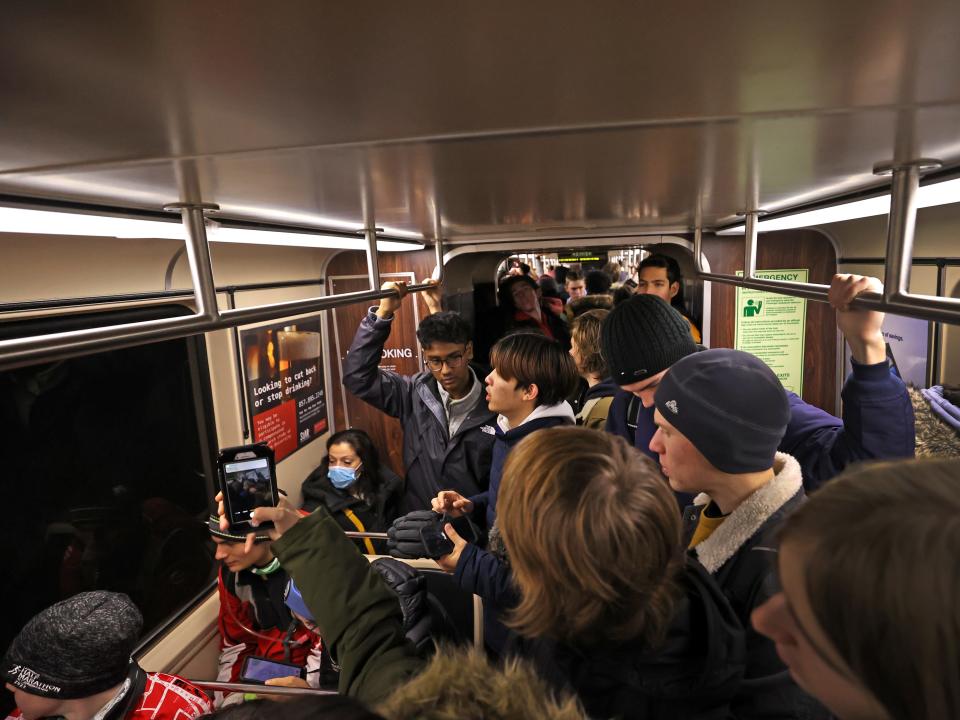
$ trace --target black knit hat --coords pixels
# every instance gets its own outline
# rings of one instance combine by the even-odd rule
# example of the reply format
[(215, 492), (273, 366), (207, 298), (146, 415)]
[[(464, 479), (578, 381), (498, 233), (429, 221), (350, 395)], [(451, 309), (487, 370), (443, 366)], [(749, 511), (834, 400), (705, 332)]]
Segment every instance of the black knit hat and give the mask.
[(776, 375), (765, 363), (749, 353), (727, 349), (715, 349), (693, 354), (675, 363), (656, 387), (655, 404), (661, 415), (694, 445), (715, 468), (726, 473), (743, 473), (764, 471), (772, 467), (779, 444), (785, 433), (791, 414), (786, 392)]
[(604, 321), (601, 332), (602, 348), (613, 381), (619, 385), (629, 385), (646, 379), (668, 368), (682, 358), (695, 352), (697, 347), (692, 338), (689, 326), (682, 316), (661, 298), (651, 294), (636, 295), (615, 307)]
[(126, 678), (133, 661), (131, 657), (143, 624), (141, 613), (126, 594), (103, 591), (95, 591), (77, 594), (46, 609), (31, 619), (12, 642), (3, 660), (2, 675), (5, 681), (29, 694), (58, 699), (75, 699), (88, 697), (117, 686)]

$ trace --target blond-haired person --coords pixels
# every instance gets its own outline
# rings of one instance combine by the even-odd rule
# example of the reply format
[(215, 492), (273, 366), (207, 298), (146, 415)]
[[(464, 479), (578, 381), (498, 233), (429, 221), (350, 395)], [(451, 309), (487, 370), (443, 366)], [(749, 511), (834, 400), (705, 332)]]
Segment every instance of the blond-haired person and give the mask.
[(754, 627), (772, 640), (796, 681), (842, 720), (935, 720), (960, 717), (960, 565), (960, 495), (957, 491), (960, 461), (939, 459), (879, 463), (848, 471), (811, 496), (810, 500), (787, 520), (780, 534), (779, 575), (781, 590), (753, 613)]
[(597, 309), (583, 313), (575, 318), (571, 327), (571, 344), (570, 355), (574, 359), (579, 375), (586, 384), (574, 403), (577, 424), (591, 429), (604, 430), (610, 405), (619, 388), (608, 377), (609, 373), (602, 354), (600, 341), (602, 324), (609, 311), (605, 309)]
[(583, 428), (553, 428), (530, 435), (513, 449), (504, 467), (498, 520), (521, 600), (509, 617), (509, 624), (519, 635), (513, 650), (533, 660), (541, 676), (557, 687), (576, 692), (590, 717), (653, 718), (726, 718), (742, 672), (743, 633), (725, 598), (701, 566), (682, 552), (676, 502), (653, 463), (620, 438)]

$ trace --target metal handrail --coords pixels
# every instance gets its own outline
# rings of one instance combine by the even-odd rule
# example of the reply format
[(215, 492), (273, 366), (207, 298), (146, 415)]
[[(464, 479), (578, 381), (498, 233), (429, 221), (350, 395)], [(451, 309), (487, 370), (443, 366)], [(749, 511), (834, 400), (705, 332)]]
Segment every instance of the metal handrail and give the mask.
[[(919, 160), (899, 165), (876, 166), (876, 172), (892, 170), (891, 206), (888, 224), (885, 263), (885, 287), (883, 293), (867, 292), (861, 293), (850, 303), (852, 307), (893, 313), (932, 321), (954, 323), (960, 322), (960, 299), (910, 294), (909, 289), (912, 260), (916, 214), (916, 197), (921, 169), (930, 167), (934, 161)], [(829, 286), (815, 283), (773, 280), (756, 278), (757, 210), (750, 210), (745, 215), (744, 277), (705, 271), (703, 267), (702, 248), (702, 230), (699, 223), (694, 232), (694, 254), (698, 279), (798, 297), (821, 302), (828, 302)]]
[[(245, 324), (260, 322), (398, 296), (398, 291), (373, 288), (363, 291), (221, 311), (218, 307), (205, 223), (204, 211), (218, 208), (210, 204), (178, 204), (166, 206), (181, 211), (187, 232), (186, 251), (192, 282), (196, 311), (193, 315), (69, 331), (0, 341), (0, 370), (53, 361), (81, 355), (192, 335)], [(436, 280), (443, 281), (443, 241), (438, 233), (434, 243), (437, 262)], [(407, 287), (407, 292), (418, 292), (434, 287), (427, 283)], [(369, 267), (371, 281), (379, 279), (379, 273)]]
[(250, 683), (222, 682), (197, 680), (186, 680), (191, 684), (203, 690), (210, 690), (224, 692), (234, 692), (253, 693), (260, 695), (298, 696), (303, 695), (338, 695), (338, 691), (312, 688), (289, 687), (265, 685)]

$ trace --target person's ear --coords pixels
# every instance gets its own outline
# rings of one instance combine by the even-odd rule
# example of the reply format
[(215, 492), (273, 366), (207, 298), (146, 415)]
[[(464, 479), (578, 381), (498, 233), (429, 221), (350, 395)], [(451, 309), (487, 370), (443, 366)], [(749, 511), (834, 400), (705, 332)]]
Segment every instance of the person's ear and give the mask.
[(670, 289), (669, 296), (672, 300), (679, 292), (680, 286), (679, 282), (674, 282), (670, 284)]
[(539, 387), (535, 384), (531, 384), (524, 388), (521, 397), (523, 401), (529, 401), (537, 399), (539, 396)]
[(473, 358), (473, 348), (472, 341), (468, 341), (465, 346), (464, 357), (469, 363)]

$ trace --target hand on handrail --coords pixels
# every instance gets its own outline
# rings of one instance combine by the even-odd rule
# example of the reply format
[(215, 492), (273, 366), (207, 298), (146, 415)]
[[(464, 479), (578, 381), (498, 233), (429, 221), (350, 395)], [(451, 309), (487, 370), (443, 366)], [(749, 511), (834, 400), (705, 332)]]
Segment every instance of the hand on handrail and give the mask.
[(828, 300), (837, 312), (837, 324), (844, 336), (851, 350), (852, 357), (860, 364), (876, 364), (886, 361), (886, 345), (881, 330), (885, 314), (881, 311), (852, 309), (849, 304), (860, 294), (866, 292), (883, 293), (883, 285), (877, 278), (852, 274), (837, 274), (833, 277), (828, 293)]
[(407, 293), (406, 283), (401, 281), (392, 281), (383, 283), (380, 290), (396, 290), (398, 294), (396, 297), (392, 296), (385, 297), (381, 299), (376, 313), (378, 317), (384, 319), (392, 317), (395, 312), (400, 308), (403, 299)]

